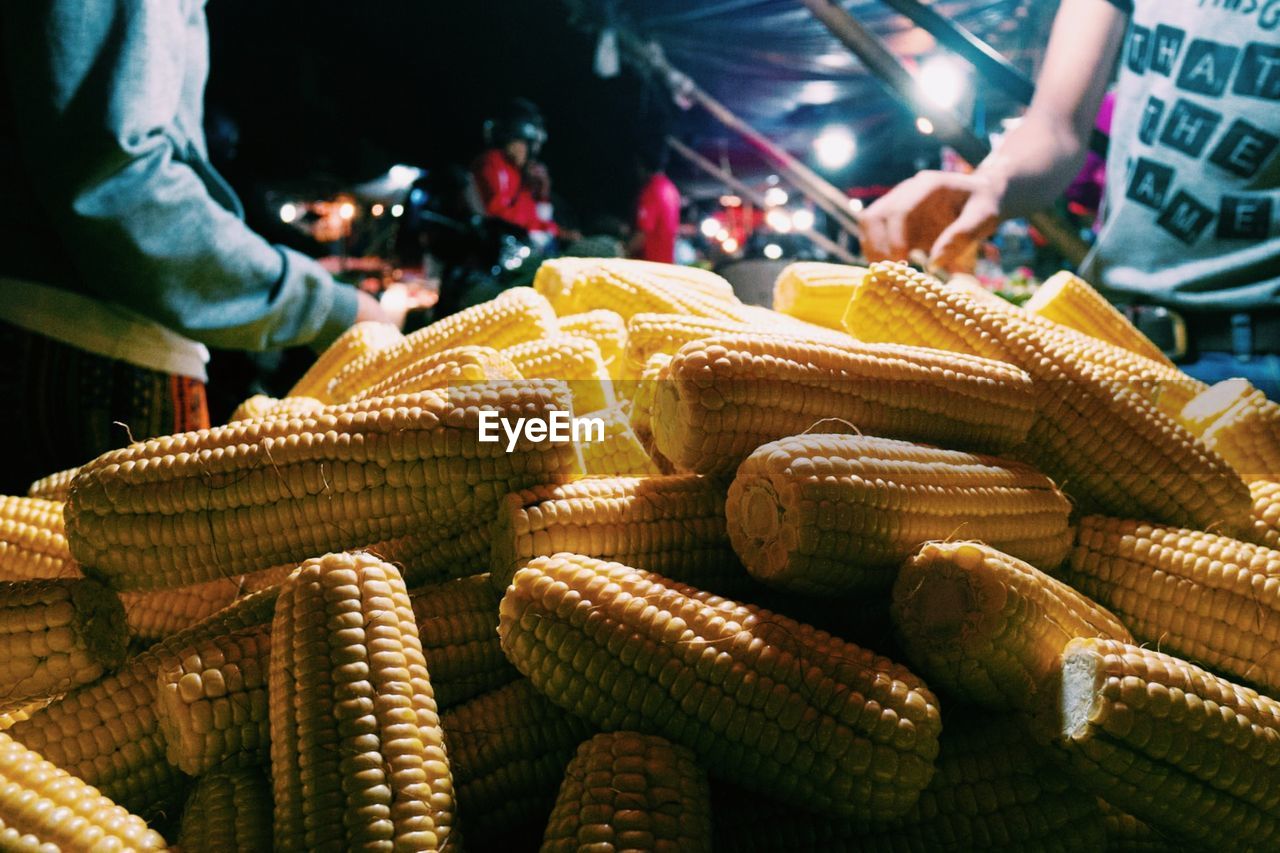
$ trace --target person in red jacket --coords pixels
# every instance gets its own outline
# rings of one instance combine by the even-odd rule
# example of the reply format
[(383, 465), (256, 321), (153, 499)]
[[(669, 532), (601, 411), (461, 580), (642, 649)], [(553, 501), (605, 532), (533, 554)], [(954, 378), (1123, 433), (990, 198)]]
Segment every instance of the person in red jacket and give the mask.
[(674, 264), (676, 239), (679, 228), (681, 198), (677, 187), (664, 173), (667, 150), (664, 144), (651, 151), (642, 151), (637, 159), (638, 172), (643, 182), (637, 204), (633, 234), (627, 249), (631, 258)]
[(476, 161), (473, 170), (484, 214), (503, 220), (531, 232), (544, 232), (554, 236), (559, 230), (548, 214), (545, 218), (539, 211), (540, 203), (549, 202), (549, 180), (544, 166), (536, 160), (540, 148), (547, 136), (540, 111), (531, 101), (517, 97), (498, 116), (485, 122), (485, 137), (488, 148)]

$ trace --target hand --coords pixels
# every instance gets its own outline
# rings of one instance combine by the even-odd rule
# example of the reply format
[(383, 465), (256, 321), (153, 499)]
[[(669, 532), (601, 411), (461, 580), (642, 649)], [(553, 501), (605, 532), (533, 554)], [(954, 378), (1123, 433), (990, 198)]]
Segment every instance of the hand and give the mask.
[(385, 310), (377, 298), (363, 291), (357, 290), (357, 313), (355, 322), (380, 322), (392, 324), (402, 328), (404, 319), (402, 314), (399, 325)]
[(863, 251), (869, 261), (906, 259), (912, 250), (929, 250), (930, 265), (953, 271), (965, 271), (966, 260), (970, 266), (976, 254), (971, 250), (994, 233), (1000, 220), (999, 211), (1003, 191), (992, 178), (979, 174), (963, 174), (925, 171), (902, 183), (866, 210), (860, 217)]

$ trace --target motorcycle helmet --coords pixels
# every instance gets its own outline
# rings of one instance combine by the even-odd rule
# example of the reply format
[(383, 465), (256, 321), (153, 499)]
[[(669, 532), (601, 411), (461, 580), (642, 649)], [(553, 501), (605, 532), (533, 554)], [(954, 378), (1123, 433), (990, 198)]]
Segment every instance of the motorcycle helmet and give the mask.
[(530, 158), (535, 158), (548, 137), (540, 110), (533, 102), (523, 98), (514, 98), (484, 124), (484, 136), (486, 145), (490, 147), (500, 147), (514, 140), (523, 140), (529, 145)]

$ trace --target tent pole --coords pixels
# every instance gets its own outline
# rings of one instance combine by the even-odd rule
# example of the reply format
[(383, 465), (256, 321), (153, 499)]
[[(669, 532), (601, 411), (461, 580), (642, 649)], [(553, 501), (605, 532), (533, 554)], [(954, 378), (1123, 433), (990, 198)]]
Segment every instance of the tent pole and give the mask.
[[(729, 187), (735, 192), (760, 207), (766, 207), (763, 194), (759, 192), (672, 136), (667, 136), (667, 142), (670, 147), (692, 164)], [(814, 228), (796, 231), (827, 253), (846, 263), (854, 264), (859, 261), (851, 252)]]
[[(951, 112), (933, 105), (920, 96), (913, 76), (881, 39), (861, 24), (839, 5), (829, 0), (801, 0), (817, 19), (870, 70), (885, 86), (918, 114), (929, 118), (940, 135), (969, 163), (976, 165), (990, 153), (989, 145), (976, 135)], [(1062, 218), (1051, 212), (1046, 211), (1031, 215), (1030, 220), (1047, 240), (1073, 265), (1078, 265), (1087, 253), (1089, 247)]]

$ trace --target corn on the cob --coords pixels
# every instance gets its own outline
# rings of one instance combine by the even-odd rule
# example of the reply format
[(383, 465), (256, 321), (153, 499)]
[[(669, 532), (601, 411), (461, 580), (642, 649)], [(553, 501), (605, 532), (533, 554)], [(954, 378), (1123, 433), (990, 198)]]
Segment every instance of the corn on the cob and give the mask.
[(742, 307), (728, 282), (714, 273), (693, 268), (623, 259), (587, 259), (566, 258), (543, 262), (536, 275), (533, 288), (548, 298), (559, 315), (574, 314), (602, 308), (612, 310), (626, 320), (636, 313), (648, 312), (677, 313), (734, 319), (740, 316)]
[(300, 417), (317, 413), (325, 407), (326, 403), (314, 397), (290, 396), (278, 399), (263, 395), (255, 395), (242, 402), (233, 412), (227, 423), (235, 423), (241, 421), (285, 416)]
[(161, 653), (182, 649), (214, 636), (270, 621), (277, 590), (272, 589), (246, 596), (213, 616), (128, 660), (122, 668), (89, 685), (77, 689), (8, 729), (10, 734), (60, 767), (100, 789), (108, 797), (135, 811), (152, 811), (181, 790), (182, 774), (165, 760), (165, 745), (156, 714), (158, 669)]
[(390, 378), (428, 356), (450, 349), (466, 346), (487, 347), (497, 350), (527, 341), (537, 340), (557, 333), (558, 328), (555, 314), (547, 300), (529, 288), (518, 287), (506, 290), (494, 300), (468, 308), (412, 333), (396, 344), (352, 361), (334, 377), (329, 386), (329, 397), (336, 402), (350, 401), (363, 391)]
[(841, 322), (855, 285), (867, 272), (866, 268), (833, 264), (810, 262), (788, 264), (779, 275), (774, 286), (772, 304), (774, 310), (808, 322), (838, 330), (842, 329)]
[(739, 321), (678, 314), (643, 313), (632, 316), (627, 324), (627, 344), (625, 362), (630, 375), (638, 376), (656, 355), (673, 356), (685, 345), (693, 341), (715, 336), (750, 333), (754, 331), (751, 325)]
[(1166, 354), (1144, 335), (1100, 293), (1083, 280), (1068, 271), (1061, 271), (1043, 283), (1023, 307), (1030, 313), (1151, 359), (1172, 366)]
[(55, 851), (166, 850), (167, 846), (162, 836), (148, 828), (144, 820), (130, 813), (94, 788), (51, 763), (7, 734), (0, 732), (0, 848), (11, 850)]
[(1235, 406), (1250, 399), (1258, 390), (1244, 378), (1235, 378), (1222, 381), (1206, 388), (1190, 400), (1178, 414), (1178, 421), (1195, 435), (1200, 436), (1215, 422)]
[(704, 474), (729, 475), (754, 449), (767, 442), (814, 429), (825, 420), (842, 422), (862, 432), (994, 452), (1021, 444), (1035, 417), (1032, 387), (1026, 372), (991, 360), (919, 348), (851, 342), (842, 346), (758, 334), (698, 340), (683, 347), (657, 381), (652, 419), (658, 450), (678, 467)]
[(533, 441), (522, 433), (511, 453), (503, 441), (481, 442), (481, 410), (505, 419), (543, 420), (570, 410), (567, 389), (556, 382), (490, 383), (336, 406), (304, 420), (272, 419), (159, 438), (105, 454), (83, 468), (66, 509), (70, 549), (118, 589), (146, 589), (184, 585), (298, 560), (326, 549), (363, 546), (427, 527), (442, 538), (461, 532), (492, 513), (500, 496), (512, 490), (577, 474), (580, 463), (576, 448), (567, 440)]
[(474, 696), (497, 688), (517, 678), (518, 674), (503, 655), (497, 633), (499, 594), (492, 586), (486, 573), (415, 589), (409, 593), (424, 655), (430, 668), (432, 684), (438, 707), (446, 709)]
[(1203, 663), (1228, 676), (1251, 683), (1270, 693), (1280, 690), (1280, 662), (1274, 650), (1280, 639), (1280, 551), (1204, 532), (1096, 516), (1081, 519), (1075, 547), (1063, 579), (1114, 611), (1141, 642), (1150, 642), (1171, 653)]
[(99, 583), (89, 579), (59, 579), (0, 583), (0, 710), (14, 709), (32, 700), (66, 692), (78, 686), (92, 682), (124, 661), (127, 637), (123, 609), (117, 595)]
[(461, 346), (430, 353), (413, 361), (390, 376), (365, 388), (353, 396), (355, 400), (383, 397), (447, 388), (457, 384), (476, 383), (494, 380), (514, 380), (525, 378), (510, 360), (491, 347)]
[(183, 647), (160, 651), (157, 678), (159, 724), (165, 741), (167, 760), (187, 774), (198, 776), (219, 765), (254, 767), (267, 762), (269, 733), (267, 683), (271, 633), (269, 625), (251, 627)]
[(1253, 499), (1253, 521), (1251, 529), (1244, 537), (1250, 541), (1274, 549), (1280, 549), (1280, 481), (1257, 480), (1250, 484), (1251, 495)]
[(1220, 525), (1239, 530), (1248, 522), (1248, 490), (1223, 459), (1151, 404), (1137, 387), (1149, 380), (1165, 394), (1181, 385), (1111, 366), (1110, 357), (1095, 359), (1104, 344), (1086, 345), (1087, 337), (1055, 334), (1006, 310), (999, 310), (901, 265), (876, 263), (855, 293), (845, 318), (846, 325), (857, 337), (934, 345), (1006, 360), (1026, 369), (1033, 378), (1038, 414), (1027, 441), (1035, 463), (1075, 498), (1112, 514), (1146, 517), (1193, 527)]
[(272, 833), (271, 784), (259, 767), (238, 768), (219, 768), (203, 775), (196, 783), (183, 811), (177, 841), (178, 847), (187, 851), (208, 851), (212, 853), (272, 853)]
[(27, 580), (81, 577), (79, 563), (73, 558), (65, 536), (62, 502), (32, 497), (0, 496), (0, 580)]
[(443, 538), (435, 531), (428, 528), (400, 537), (374, 544), (365, 549), (399, 568), (407, 585), (415, 586), (469, 576), (487, 570), (491, 545), (488, 530), (494, 513), (487, 513), (473, 520), (477, 523), (455, 535)]
[(306, 561), (282, 585), (272, 624), (269, 688), (275, 848), (279, 850), (440, 850), (448, 843), (454, 812), (453, 791), (440, 721), (408, 594), (398, 570), (367, 553), (331, 554)]
[(931, 778), (940, 726), (936, 700), (920, 680), (898, 664), (784, 617), (725, 600), (626, 566), (569, 554), (533, 560), (517, 572), (502, 601), (499, 631), (507, 658), (556, 703), (607, 730), (629, 729), (661, 735), (692, 749), (711, 770), (803, 808), (840, 815), (892, 818), (907, 811)]
[(519, 344), (503, 349), (500, 354), (511, 361), (523, 377), (531, 379), (550, 379), (563, 381), (571, 388), (575, 413), (580, 414), (606, 408), (615, 404), (610, 377), (598, 346), (591, 340), (563, 335)]
[(658, 737), (632, 732), (600, 733), (582, 744), (568, 765), (543, 839), (542, 853), (578, 853), (585, 850), (674, 851), (684, 853), (708, 853), (712, 850), (709, 794), (706, 772), (698, 766), (692, 752)]
[(815, 434), (787, 438), (761, 446), (742, 463), (729, 490), (726, 508), (730, 540), (746, 568), (756, 579), (773, 586), (803, 592), (847, 592), (890, 587), (897, 567), (925, 541), (955, 537), (980, 540), (1050, 572), (1064, 561), (1071, 546), (1070, 504), (1049, 479), (1020, 463), (880, 438)]
[(1145, 822), (1108, 804), (1105, 800), (1099, 799), (1098, 803), (1102, 813), (1106, 831), (1106, 853), (1178, 853), (1182, 848), (1164, 837)]
[(934, 683), (970, 703), (996, 708), (1030, 708), (1051, 684), (1059, 656), (1070, 639), (1097, 636), (1131, 642), (1129, 631), (1111, 613), (1061, 582), (1026, 564), (979, 542), (928, 543), (904, 565), (894, 586), (891, 613), (908, 659)]
[(1038, 730), (1047, 732), (1077, 784), (1179, 841), (1216, 850), (1274, 850), (1280, 841), (1280, 703), (1169, 655), (1111, 640), (1074, 639), (1062, 654), (1058, 709), (1043, 716)]
[(1105, 848), (1105, 824), (1097, 799), (1073, 786), (1028, 736), (1018, 718), (988, 714), (958, 717), (950, 711), (945, 718), (935, 776), (907, 815), (894, 821), (836, 820), (821, 818), (742, 794), (738, 789), (713, 788), (713, 820), (718, 848), (743, 853), (788, 850), (875, 853), (934, 853), (940, 851), (997, 851), (1004, 853), (1094, 853)]
[(506, 496), (490, 531), (491, 549), (489, 565), (496, 590), (504, 592), (517, 568), (530, 560), (564, 551), (615, 561), (722, 594), (737, 594), (749, 579), (734, 554), (726, 532), (723, 490), (711, 481), (690, 474), (658, 477), (589, 478), (560, 486), (539, 486)]
[(70, 491), (71, 484), (79, 470), (78, 466), (56, 472), (33, 482), (28, 489), (27, 496), (33, 498), (40, 498), (52, 501), (65, 501)]
[(289, 396), (313, 397), (325, 403), (343, 402), (343, 399), (331, 396), (330, 385), (351, 364), (371, 357), (377, 353), (401, 343), (405, 337), (392, 324), (376, 322), (363, 322), (354, 325), (335, 340), (321, 355), (289, 392)]
[(659, 470), (666, 474), (674, 473), (674, 466), (657, 448), (653, 432), (653, 409), (661, 379), (669, 369), (672, 357), (664, 355), (655, 355), (649, 359), (636, 381), (618, 383), (618, 387), (625, 389), (630, 393), (629, 409), (632, 429), (641, 445)]
[(483, 848), (489, 840), (533, 820), (544, 822), (554, 803), (564, 769), (578, 745), (594, 731), (585, 721), (565, 712), (536, 691), (527, 679), (521, 679), (496, 690), (476, 697), (441, 715), (448, 744), (459, 814), (464, 823), (469, 841)]
[(619, 314), (607, 309), (595, 309), (595, 310), (559, 317), (559, 327), (562, 334), (593, 340), (598, 346), (606, 368), (615, 377), (627, 345), (627, 324)]
[(1280, 480), (1280, 404), (1269, 400), (1261, 390), (1253, 389), (1243, 395), (1220, 415), (1205, 427), (1201, 435), (1206, 445), (1224, 458), (1246, 481), (1265, 480)]
[(245, 575), (216, 579), (198, 584), (170, 589), (121, 593), (120, 598), (123, 605), (130, 638), (146, 642), (161, 639), (194, 625), (229, 605), (238, 597), (270, 587), (282, 581), (297, 565), (285, 564)]
[(579, 449), (582, 455), (584, 473), (589, 476), (631, 476), (656, 475), (661, 473), (657, 464), (652, 460), (632, 428), (629, 414), (622, 405), (615, 405), (606, 409), (590, 412), (582, 417), (589, 422), (598, 422), (602, 427), (602, 441), (594, 434), (578, 442)]

